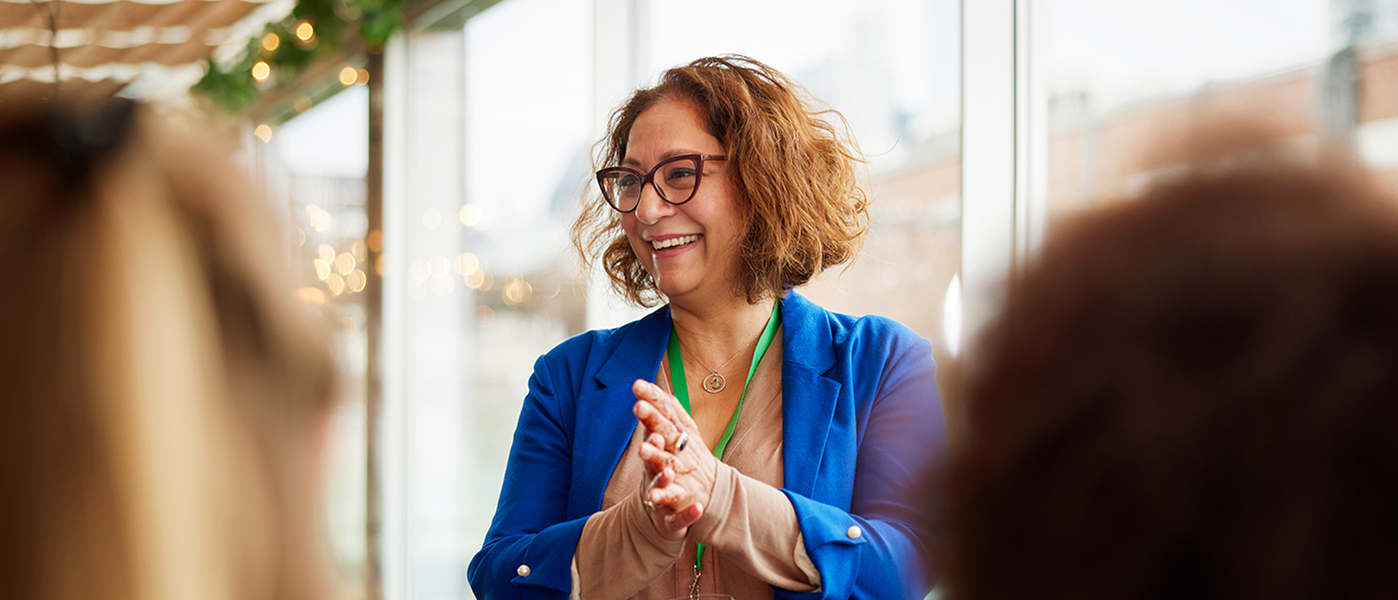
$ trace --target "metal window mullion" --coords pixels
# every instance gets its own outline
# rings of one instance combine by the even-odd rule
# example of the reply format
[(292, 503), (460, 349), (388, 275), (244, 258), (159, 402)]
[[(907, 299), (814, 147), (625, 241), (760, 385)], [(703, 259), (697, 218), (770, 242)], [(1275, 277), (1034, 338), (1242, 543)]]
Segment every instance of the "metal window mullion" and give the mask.
[(962, 347), (973, 347), (977, 334), (998, 308), (999, 291), (1015, 264), (1017, 196), (1017, 155), (1018, 116), (1017, 87), (1017, 16), (1022, 0), (963, 0), (962, 7), (962, 225), (963, 338), (969, 342)]

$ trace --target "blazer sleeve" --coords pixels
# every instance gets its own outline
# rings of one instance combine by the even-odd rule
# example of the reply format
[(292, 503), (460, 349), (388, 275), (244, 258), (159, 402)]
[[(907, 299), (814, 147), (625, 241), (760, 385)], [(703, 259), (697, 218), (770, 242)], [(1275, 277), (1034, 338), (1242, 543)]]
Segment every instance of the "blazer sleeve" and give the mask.
[(927, 472), (945, 459), (947, 439), (935, 378), (930, 342), (909, 332), (891, 348), (886, 361), (875, 362), (862, 376), (879, 377), (858, 449), (849, 511), (784, 489), (794, 506), (808, 556), (821, 575), (821, 588), (810, 593), (778, 592), (782, 597), (800, 600), (862, 598), (895, 599), (922, 599), (936, 581), (930, 570), (926, 543), (931, 540), (925, 499), (915, 497), (915, 489)]
[[(571, 562), (588, 516), (566, 520), (572, 474), (571, 445), (571, 399), (561, 399), (550, 368), (549, 354), (536, 362), (511, 447), (503, 484), (495, 515), (481, 550), (473, 558), (468, 569), (469, 582), (476, 597), (486, 599), (539, 598), (567, 598), (571, 588)], [(562, 390), (568, 394), (571, 386), (563, 385)]]

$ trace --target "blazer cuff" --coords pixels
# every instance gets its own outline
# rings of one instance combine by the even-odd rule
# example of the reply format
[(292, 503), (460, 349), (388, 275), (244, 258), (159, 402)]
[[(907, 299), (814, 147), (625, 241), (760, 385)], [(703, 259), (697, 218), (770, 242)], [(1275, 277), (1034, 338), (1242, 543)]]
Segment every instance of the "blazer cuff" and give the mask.
[(572, 589), (572, 563), (577, 545), (588, 517), (584, 517), (549, 527), (535, 535), (524, 552), (521, 564), (516, 567), (515, 575), (510, 582), (518, 586), (547, 588), (568, 595)]
[(864, 525), (846, 511), (783, 489), (795, 510), (807, 554), (820, 575), (820, 590), (809, 594), (788, 594), (793, 598), (847, 598), (852, 596), (855, 576), (859, 571), (862, 547), (869, 542), (869, 532), (864, 531)]

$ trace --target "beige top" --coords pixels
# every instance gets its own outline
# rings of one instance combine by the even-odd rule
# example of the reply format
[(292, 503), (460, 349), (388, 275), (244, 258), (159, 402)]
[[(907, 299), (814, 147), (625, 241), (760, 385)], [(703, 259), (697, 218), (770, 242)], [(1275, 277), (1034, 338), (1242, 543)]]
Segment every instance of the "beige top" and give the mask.
[[(584, 527), (574, 559), (574, 596), (586, 600), (638, 599), (661, 600), (688, 597), (693, 577), (696, 540), (706, 544), (699, 593), (721, 593), (744, 599), (773, 599), (772, 585), (796, 591), (811, 591), (819, 588), (819, 576), (805, 552), (793, 506), (780, 489), (783, 484), (782, 434), (781, 347), (774, 343), (762, 359), (750, 385), (736, 427), (720, 465), (710, 503), (701, 519), (690, 528), (688, 541), (672, 542), (659, 537), (639, 500), (645, 465), (637, 455), (644, 429), (639, 424), (604, 493), (603, 510), (591, 516)], [(656, 381), (669, 390), (667, 365), (663, 360)]]

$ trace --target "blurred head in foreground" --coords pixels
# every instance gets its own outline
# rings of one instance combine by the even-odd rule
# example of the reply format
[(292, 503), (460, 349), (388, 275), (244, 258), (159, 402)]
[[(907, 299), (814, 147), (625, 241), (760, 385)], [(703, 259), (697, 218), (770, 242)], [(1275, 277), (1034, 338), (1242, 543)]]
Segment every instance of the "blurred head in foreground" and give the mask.
[(0, 115), (0, 254), (6, 261), (0, 302), (0, 467), (0, 572), (5, 597), (20, 599), (217, 599), (316, 598), (322, 590), (316, 522), (317, 431), (328, 405), (331, 362), (325, 339), (296, 305), (282, 274), (282, 239), (268, 208), (248, 186), (227, 156), (182, 134), (140, 107), (118, 101), (86, 110), (51, 105), (9, 106)]
[(1004, 313), (990, 328), (967, 372), (967, 440), (950, 469), (948, 593), (955, 599), (1388, 598), (1398, 596), (1398, 330), (1398, 214), (1362, 171), (1342, 160), (1287, 158), (1266, 151), (1190, 170), (1154, 187), (1142, 197), (1089, 213), (1053, 232), (1041, 256), (1009, 290)]

